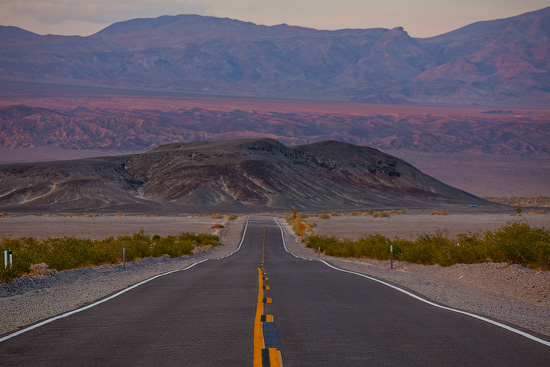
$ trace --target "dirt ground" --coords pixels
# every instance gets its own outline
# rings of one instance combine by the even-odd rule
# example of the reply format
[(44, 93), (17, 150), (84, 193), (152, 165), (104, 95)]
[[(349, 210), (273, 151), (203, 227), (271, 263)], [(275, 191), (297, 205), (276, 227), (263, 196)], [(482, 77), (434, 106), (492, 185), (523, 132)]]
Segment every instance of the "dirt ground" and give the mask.
[(151, 216), (104, 216), (90, 217), (72, 216), (68, 217), (60, 216), (29, 216), (0, 217), (0, 238), (13, 237), (35, 237), (40, 238), (73, 236), (79, 238), (100, 239), (137, 233), (143, 228), (145, 235), (158, 235), (162, 236), (177, 235), (183, 232), (206, 233), (213, 233), (211, 226), (227, 222), (227, 219), (213, 219), (209, 217), (189, 216), (185, 217)]
[(389, 238), (415, 239), (420, 234), (434, 233), (439, 230), (448, 232), (449, 237), (454, 237), (458, 234), (474, 233), (497, 229), (512, 221), (526, 221), (532, 226), (550, 228), (550, 211), (546, 214), (526, 214), (522, 217), (516, 215), (512, 209), (494, 213), (476, 213), (474, 208), (471, 212), (450, 213), (446, 215), (431, 215), (431, 210), (411, 212), (407, 214), (393, 214), (389, 217), (355, 216), (348, 215), (344, 216), (333, 216), (329, 219), (319, 219), (311, 216), (307, 221), (316, 223), (315, 232), (320, 235), (334, 235), (341, 238), (356, 239), (364, 235), (373, 234), (381, 234)]

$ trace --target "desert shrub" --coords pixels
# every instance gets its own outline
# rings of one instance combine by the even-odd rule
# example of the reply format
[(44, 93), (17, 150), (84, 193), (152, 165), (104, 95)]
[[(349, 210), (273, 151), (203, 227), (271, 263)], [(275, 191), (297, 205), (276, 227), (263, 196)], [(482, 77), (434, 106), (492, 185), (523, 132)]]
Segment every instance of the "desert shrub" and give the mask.
[(383, 212), (383, 211), (381, 212), (372, 212), (372, 216), (373, 218), (386, 217), (390, 217), (390, 214), (387, 212)]
[(221, 224), (216, 224), (212, 226), (211, 225), (211, 229), (221, 229), (225, 227)]
[(505, 262), (514, 263), (541, 269), (550, 270), (550, 232), (544, 228), (531, 228), (527, 223), (513, 222), (499, 229), (481, 234), (476, 233), (460, 234), (454, 239), (449, 239), (447, 231), (438, 231), (433, 234), (422, 234), (412, 241), (397, 239), (391, 240), (379, 234), (365, 236), (355, 241), (326, 236), (314, 236), (309, 238), (307, 246), (316, 249), (320, 248), (326, 255), (348, 257), (364, 257), (382, 260), (390, 259), (389, 246), (393, 246), (395, 259), (415, 263), (448, 266), (459, 263)]
[[(364, 257), (376, 259), (385, 260), (390, 258), (390, 254), (389, 250), (392, 243), (388, 238), (382, 235), (378, 234), (370, 235), (361, 238), (357, 241), (359, 246), (359, 253), (360, 257)], [(394, 255), (397, 250), (394, 245)]]
[(152, 248), (151, 253), (153, 257), (159, 257), (165, 255), (172, 257), (178, 257), (186, 255), (192, 255), (194, 246), (190, 240), (179, 241), (176, 236), (169, 236), (162, 238), (157, 242), (156, 242)]
[(431, 215), (448, 215), (448, 213), (446, 211), (442, 210), (437, 210), (439, 211), (434, 211), (429, 214)]
[(323, 213), (324, 214), (319, 214), (318, 217), (320, 219), (329, 219), (331, 218), (329, 214)]
[(239, 216), (240, 215), (234, 214), (230, 214), (228, 217), (229, 220), (236, 220)]
[(534, 265), (545, 269), (549, 269), (550, 257), (550, 232), (543, 228), (531, 228), (527, 223), (514, 222), (494, 231), (487, 231), (485, 235), (485, 241), (489, 251), (489, 256), (492, 261), (501, 262), (508, 262), (526, 265)]
[(150, 256), (158, 257), (164, 255), (175, 257), (192, 254), (195, 245), (200, 245), (212, 247), (219, 245), (219, 236), (204, 234), (182, 233), (181, 235), (163, 237), (156, 235), (152, 237), (145, 235), (142, 228), (139, 233), (128, 236), (111, 237), (100, 240), (80, 239), (71, 237), (40, 239), (30, 238), (0, 239), (0, 252), (11, 249), (13, 253), (13, 264), (11, 268), (4, 268), (4, 263), (0, 264), (0, 281), (8, 282), (27, 273), (37, 273), (41, 269), (55, 270), (59, 271), (89, 266), (119, 263), (122, 259), (123, 248), (126, 248), (126, 260), (131, 261)]
[(293, 214), (285, 216), (284, 218), (291, 227), (294, 232), (297, 236), (303, 236), (307, 230), (310, 235), (314, 235), (315, 233), (313, 229), (317, 226), (316, 223), (306, 221), (304, 216), (296, 213), (296, 215)]
[(550, 205), (550, 197), (538, 196), (540, 197), (486, 197), (483, 199), (497, 203), (504, 204), (512, 206), (535, 206)]
[[(330, 236), (311, 236), (308, 241), (307, 247), (315, 249), (320, 249), (320, 251), (328, 254), (327, 249), (332, 254), (332, 249), (340, 246), (340, 242), (337, 237), (333, 236), (329, 237)], [(338, 255), (333, 255), (336, 256)]]
[(211, 215), (211, 219), (223, 219), (223, 215), (219, 214), (216, 213), (216, 214)]
[(478, 233), (469, 233), (467, 234), (461, 234), (457, 235), (456, 241), (451, 249), (453, 261), (453, 263), (460, 263), (467, 264), (488, 262), (488, 248), (485, 243), (482, 235)]
[(439, 264), (445, 266), (452, 265), (451, 253), (452, 243), (448, 238), (446, 232), (442, 231), (438, 231), (434, 234), (423, 234), (417, 237), (417, 239), (409, 245), (404, 247), (398, 259), (409, 262), (424, 264)]

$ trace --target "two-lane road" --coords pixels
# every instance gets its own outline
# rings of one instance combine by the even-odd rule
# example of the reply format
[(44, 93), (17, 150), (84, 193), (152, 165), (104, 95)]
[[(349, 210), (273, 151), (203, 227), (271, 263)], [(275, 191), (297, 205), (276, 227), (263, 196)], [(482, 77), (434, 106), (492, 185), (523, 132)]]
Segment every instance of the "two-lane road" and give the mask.
[[(273, 364), (279, 351), (285, 366), (443, 366), (550, 366), (550, 347), (504, 329), (470, 317), (431, 306), (380, 284), (353, 274), (339, 272), (319, 262), (299, 259), (288, 253), (283, 246), (280, 228), (272, 217), (251, 217), (240, 250), (227, 258), (206, 261), (186, 270), (160, 277), (99, 305), (0, 342), (0, 366), (104, 366), (125, 365), (148, 366), (248, 366), (253, 365), (254, 348), (262, 348), (263, 364), (267, 364), (270, 348)], [(254, 342), (257, 333), (259, 315), (261, 319), (262, 346)]]

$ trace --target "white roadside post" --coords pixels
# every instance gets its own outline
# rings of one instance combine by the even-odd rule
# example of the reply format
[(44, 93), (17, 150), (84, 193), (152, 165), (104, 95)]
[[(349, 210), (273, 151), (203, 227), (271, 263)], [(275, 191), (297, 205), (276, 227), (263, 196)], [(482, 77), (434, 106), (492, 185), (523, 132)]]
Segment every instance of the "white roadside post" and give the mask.
[(126, 267), (126, 249), (124, 246), (123, 251), (123, 269), (127, 268)]
[(393, 269), (393, 245), (390, 245), (390, 253), (391, 265), (391, 269)]
[(12, 267), (13, 259), (12, 251), (10, 250), (5, 250), (4, 253), (4, 266), (5, 268)]

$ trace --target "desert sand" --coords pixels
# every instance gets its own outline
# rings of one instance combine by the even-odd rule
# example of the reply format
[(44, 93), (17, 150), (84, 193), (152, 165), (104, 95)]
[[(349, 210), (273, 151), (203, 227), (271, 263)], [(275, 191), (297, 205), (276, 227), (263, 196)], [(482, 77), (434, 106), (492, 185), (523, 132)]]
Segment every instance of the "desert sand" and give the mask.
[(176, 216), (172, 217), (148, 216), (107, 216), (109, 215), (91, 217), (79, 216), (47, 216), (29, 215), (27, 216), (12, 216), (0, 218), (0, 238), (13, 237), (35, 237), (40, 238), (72, 236), (79, 238), (100, 239), (111, 237), (130, 235), (137, 233), (142, 229), (146, 235), (158, 235), (162, 236), (177, 235), (183, 232), (206, 233), (212, 232), (211, 227), (216, 224), (228, 221), (223, 219), (213, 219), (209, 216)]
[(474, 208), (455, 212), (449, 211), (447, 215), (431, 215), (435, 210), (420, 210), (410, 211), (406, 214), (392, 214), (388, 217), (356, 216), (347, 215), (333, 216), (329, 219), (320, 219), (311, 216), (307, 221), (316, 223), (315, 232), (319, 235), (333, 235), (342, 238), (356, 239), (364, 235), (375, 234), (381, 234), (389, 238), (415, 239), (419, 234), (434, 233), (438, 231), (446, 231), (450, 237), (454, 237), (458, 234), (477, 233), (489, 230), (493, 231), (513, 221), (525, 221), (530, 225), (536, 227), (545, 227), (550, 230), (550, 209), (547, 214), (534, 214), (526, 213), (519, 217), (512, 208), (504, 209), (494, 212), (479, 212)]

